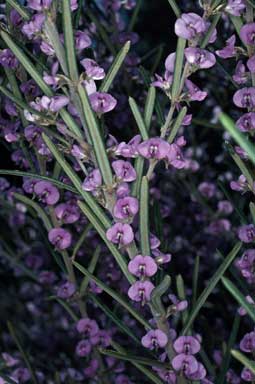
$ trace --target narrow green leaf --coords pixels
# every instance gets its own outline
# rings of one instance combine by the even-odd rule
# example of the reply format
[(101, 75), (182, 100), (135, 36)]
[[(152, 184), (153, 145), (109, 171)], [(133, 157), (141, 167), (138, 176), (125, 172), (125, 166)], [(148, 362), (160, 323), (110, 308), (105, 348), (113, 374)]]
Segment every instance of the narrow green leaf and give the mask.
[(137, 0), (135, 8), (132, 14), (132, 16), (130, 22), (128, 26), (128, 31), (131, 32), (133, 30), (138, 18), (139, 12), (141, 8), (143, 0)]
[(144, 118), (145, 125), (147, 129), (147, 131), (149, 131), (153, 114), (155, 104), (156, 96), (156, 91), (155, 87), (151, 86), (150, 87), (147, 96), (145, 105)]
[(150, 255), (150, 248), (149, 227), (149, 184), (148, 180), (146, 176), (143, 176), (141, 185), (140, 200), (139, 221), (140, 240), (141, 246), (141, 250), (143, 255)]
[(53, 296), (48, 299), (49, 300), (54, 300), (58, 302), (66, 311), (70, 316), (74, 322), (76, 322), (80, 319), (78, 317), (71, 308), (66, 301), (65, 301), (61, 299), (56, 296)]
[(205, 303), (207, 299), (214, 289), (224, 274), (235, 258), (242, 246), (242, 242), (238, 242), (227, 256), (223, 262), (212, 277), (208, 283), (207, 286), (199, 297), (194, 308), (191, 313), (189, 318), (183, 330), (182, 329), (182, 334), (185, 335), (191, 327), (191, 326), (196, 318), (197, 315)]
[(164, 317), (165, 313), (165, 309), (162, 303), (162, 297), (168, 290), (171, 284), (171, 280), (170, 276), (166, 275), (159, 285), (156, 286), (153, 290), (151, 294), (151, 299), (152, 309), (154, 313), (160, 314), (160, 316)]
[(179, 18), (181, 16), (181, 12), (175, 0), (168, 0), (169, 3), (171, 7), (177, 18)]
[(175, 103), (179, 93), (181, 79), (183, 64), (184, 55), (184, 51), (186, 44), (186, 40), (182, 38), (179, 37), (178, 40), (177, 45), (176, 56), (174, 72), (174, 75), (172, 88), (171, 95), (173, 103)]
[[(134, 277), (129, 273), (127, 266), (127, 264), (123, 256), (118, 250), (112, 242), (108, 241), (105, 228), (103, 227), (98, 218), (95, 214), (94, 216), (94, 211), (90, 210), (84, 203), (80, 202), (78, 202), (79, 207), (96, 230), (111, 252), (120, 268), (127, 279), (131, 284), (135, 281)], [(107, 229), (108, 227), (109, 229), (110, 225), (108, 222)]]
[(107, 154), (98, 124), (96, 117), (90, 105), (87, 93), (81, 84), (78, 87), (78, 91), (82, 105), (84, 115), (89, 133), (92, 142), (96, 157), (97, 161), (102, 177), (104, 181), (107, 186), (112, 186), (112, 173), (109, 161)]
[(138, 198), (139, 196), (141, 185), (143, 175), (144, 165), (144, 159), (141, 157), (139, 157), (135, 159), (134, 169), (135, 167), (137, 177), (136, 178), (132, 185), (132, 196), (136, 197)]
[(235, 317), (232, 328), (227, 347), (227, 349), (223, 357), (222, 366), (221, 364), (219, 376), (216, 381), (216, 384), (224, 384), (227, 371), (228, 371), (230, 362), (231, 360), (231, 350), (233, 347), (235, 343), (240, 324), (240, 316), (237, 314)]
[(222, 281), (225, 287), (230, 293), (237, 302), (245, 309), (247, 313), (251, 318), (255, 323), (255, 310), (254, 306), (247, 302), (247, 301), (245, 297), (233, 283), (228, 279), (224, 277), (222, 277)]
[[(92, 274), (94, 274), (100, 255), (101, 251), (101, 246), (97, 246), (97, 247), (93, 253), (91, 260), (89, 264), (88, 271)], [(86, 292), (90, 279), (88, 276), (85, 276), (81, 284), (80, 290), (80, 294), (82, 298), (86, 293)]]
[(49, 137), (44, 134), (42, 134), (43, 139), (51, 152), (57, 161), (61, 166), (63, 170), (72, 182), (75, 187), (79, 193), (84, 199), (88, 205), (95, 214), (102, 224), (103, 227), (109, 227), (109, 221), (107, 217), (101, 208), (90, 194), (82, 189), (82, 182), (78, 176), (73, 170), (69, 163), (65, 159), (53, 142), (49, 138)]
[(219, 13), (214, 16), (209, 28), (206, 33), (201, 43), (200, 48), (204, 49), (208, 44), (211, 37), (217, 25), (221, 18), (221, 14)]
[[(130, 363), (132, 364), (146, 376), (152, 383), (157, 384), (163, 384), (163, 383), (159, 377), (154, 373), (153, 372), (142, 365), (138, 363), (134, 362), (131, 361)], [(127, 355), (126, 350), (118, 344), (112, 341), (111, 344), (115, 350), (119, 352), (120, 353)]]
[[(185, 288), (183, 279), (181, 275), (178, 275), (176, 279), (177, 292), (178, 294), (179, 299), (184, 300), (186, 300)], [(183, 325), (185, 325), (188, 319), (188, 314), (187, 309), (184, 311), (182, 311), (182, 319)]]
[(131, 355), (128, 351), (127, 354), (123, 354), (112, 350), (100, 348), (100, 352), (105, 355), (108, 356), (114, 357), (114, 358), (126, 361), (134, 362), (143, 365), (147, 365), (151, 367), (158, 367), (163, 369), (168, 367), (168, 365), (160, 362), (157, 360), (153, 360), (138, 356)]
[(43, 208), (38, 204), (34, 201), (30, 199), (25, 196), (18, 193), (13, 193), (14, 198), (21, 202), (25, 205), (30, 207), (34, 210), (35, 210), (38, 216), (43, 222), (44, 225), (47, 231), (49, 231), (52, 227), (52, 226), (48, 217)]
[(17, 346), (24, 362), (26, 365), (31, 375), (32, 382), (35, 384), (39, 384), (38, 383), (35, 373), (29, 360), (28, 356), (20, 342), (19, 338), (17, 336), (13, 326), (10, 322), (7, 322), (8, 329), (12, 338)]
[(149, 138), (147, 130), (142, 116), (137, 105), (136, 101), (131, 97), (129, 97), (129, 104), (135, 120), (139, 129), (141, 135), (143, 140), (147, 140)]
[(170, 144), (173, 142), (184, 119), (187, 113), (187, 107), (183, 107), (185, 108), (182, 108), (177, 117), (174, 123), (169, 136), (167, 140)]
[(255, 225), (255, 204), (252, 202), (250, 202), (249, 206), (251, 215), (252, 217), (253, 222)]
[(106, 314), (107, 318), (111, 320), (119, 329), (134, 341), (140, 346), (141, 342), (129, 328), (117, 317), (115, 313), (108, 308), (99, 297), (98, 295), (90, 294), (89, 296), (102, 311)]
[(249, 359), (243, 354), (240, 352), (236, 350), (232, 350), (231, 353), (234, 358), (240, 362), (254, 374), (255, 374), (255, 362)]
[(75, 259), (77, 253), (83, 244), (85, 240), (87, 235), (91, 229), (91, 225), (90, 223), (86, 225), (78, 240), (79, 241), (77, 241), (72, 254), (72, 259)]
[(199, 271), (200, 261), (200, 257), (201, 256), (197, 255), (195, 261), (195, 262), (192, 279), (192, 308), (194, 308), (196, 302), (198, 289), (198, 283)]
[(55, 185), (56, 186), (61, 189), (67, 190), (69, 191), (77, 194), (78, 193), (76, 189), (72, 187), (67, 184), (61, 182), (55, 179), (45, 176), (37, 174), (33, 174), (33, 173), (19, 171), (13, 170), (4, 170), (0, 169), (0, 175), (6, 175), (24, 177), (31, 178), (35, 179), (48, 181)]
[(242, 18), (237, 16), (234, 16), (229, 14), (229, 17), (231, 21), (234, 26), (236, 31), (240, 38), (240, 31), (243, 25)]
[(65, 50), (60, 40), (59, 34), (55, 24), (48, 16), (44, 24), (44, 31), (54, 49), (57, 58), (65, 75), (68, 76), (68, 70), (66, 56)]
[(141, 324), (147, 329), (151, 329), (151, 327), (149, 323), (141, 316), (139, 312), (136, 311), (132, 305), (131, 305), (121, 296), (114, 290), (109, 287), (92, 274), (77, 262), (73, 262), (73, 263), (77, 269), (79, 269), (81, 273), (85, 276), (87, 276), (96, 283), (99, 287), (116, 301), (124, 308)]
[(255, 164), (255, 148), (253, 144), (248, 140), (244, 134), (239, 131), (234, 122), (230, 117), (223, 113), (219, 116), (220, 121), (226, 130), (227, 130), (237, 143), (239, 144), (241, 148), (245, 150), (249, 157), (251, 161)]
[(234, 150), (232, 150), (231, 157), (232, 157), (236, 164), (239, 168), (242, 174), (245, 176), (250, 187), (252, 188), (253, 184), (253, 178), (248, 168), (245, 163), (240, 157), (239, 155), (234, 152)]
[(123, 63), (130, 49), (130, 41), (127, 41), (117, 55), (106, 75), (100, 87), (100, 92), (108, 92), (113, 82)]
[(28, 21), (30, 19), (30, 15), (28, 11), (21, 5), (18, 2), (14, 0), (6, 0), (6, 1), (11, 7), (17, 11), (24, 20)]
[(73, 32), (72, 19), (72, 14), (70, 4), (70, 0), (62, 0), (62, 17), (63, 15), (62, 23), (64, 34), (65, 41), (66, 55), (67, 63), (70, 77), (72, 81), (77, 81), (79, 77), (77, 64), (76, 60), (76, 56), (74, 40)]

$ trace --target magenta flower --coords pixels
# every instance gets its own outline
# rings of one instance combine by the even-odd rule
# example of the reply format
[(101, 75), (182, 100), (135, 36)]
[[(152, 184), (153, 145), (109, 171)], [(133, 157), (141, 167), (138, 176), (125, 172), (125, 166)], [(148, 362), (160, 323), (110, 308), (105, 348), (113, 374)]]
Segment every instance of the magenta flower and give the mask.
[(59, 286), (57, 290), (57, 296), (63, 299), (67, 299), (73, 296), (76, 290), (76, 288), (74, 284), (68, 281), (66, 281), (66, 282)]
[(248, 24), (243, 25), (240, 31), (240, 36), (244, 44), (250, 45), (254, 45), (255, 41), (255, 23), (248, 23)]
[(194, 337), (190, 336), (181, 336), (177, 339), (176, 339), (173, 345), (174, 348), (177, 353), (180, 354), (192, 355), (198, 353), (200, 349), (200, 344), (198, 340)]
[(15, 69), (18, 67), (19, 63), (17, 59), (10, 49), (5, 49), (0, 52), (0, 63), (3, 67), (8, 68)]
[(84, 60), (80, 61), (81, 64), (85, 70), (87, 76), (95, 80), (100, 80), (104, 78), (105, 77), (105, 73), (104, 69), (99, 66), (94, 60), (90, 59), (82, 59)]
[(82, 189), (86, 191), (94, 191), (102, 185), (102, 177), (100, 172), (99, 169), (95, 169), (87, 176), (82, 184)]
[(117, 198), (121, 199), (128, 196), (130, 192), (129, 184), (125, 182), (126, 183), (121, 183), (117, 188), (116, 192)]
[(244, 108), (254, 108), (255, 106), (255, 87), (250, 87), (248, 88), (243, 88), (238, 90), (234, 95), (233, 99), (234, 103), (237, 107)]
[(139, 204), (137, 199), (136, 198), (128, 196), (118, 200), (117, 201), (114, 207), (113, 212), (114, 217), (118, 219), (127, 219), (131, 218), (136, 215), (139, 209)]
[(217, 208), (219, 212), (227, 215), (231, 214), (233, 211), (233, 205), (227, 200), (221, 200), (223, 201), (219, 201), (217, 205)]
[(208, 198), (212, 198), (216, 193), (216, 188), (214, 184), (209, 182), (202, 182), (198, 187), (199, 192), (205, 197)]
[(241, 378), (245, 381), (250, 382), (254, 382), (255, 380), (255, 376), (249, 369), (245, 367), (245, 369), (244, 367), (241, 373)]
[(248, 224), (250, 225), (245, 225), (241, 226), (238, 230), (238, 235), (239, 239), (245, 243), (249, 243), (254, 241), (255, 239), (255, 226), (252, 224)]
[(60, 197), (60, 195), (58, 189), (49, 182), (45, 181), (38, 181), (34, 186), (34, 187), (33, 191), (42, 202), (49, 205), (53, 205), (57, 203)]
[(80, 51), (89, 47), (90, 45), (91, 47), (92, 42), (90, 38), (86, 32), (80, 31), (76, 31), (75, 34), (75, 45), (76, 49)]
[(41, 98), (40, 105), (43, 109), (48, 110), (49, 110), (54, 113), (58, 112), (61, 109), (69, 104), (69, 98), (65, 96), (61, 95), (57, 96), (55, 96), (51, 98), (44, 96)]
[(198, 363), (195, 357), (191, 355), (181, 354), (179, 354), (173, 358), (172, 363), (173, 368), (177, 371), (181, 371), (187, 376), (194, 374), (198, 369)]
[(106, 113), (109, 112), (115, 108), (117, 104), (117, 100), (113, 97), (110, 94), (106, 93), (95, 92), (89, 96), (90, 98), (91, 105), (94, 111), (100, 114)]
[(236, 41), (236, 37), (237, 36), (233, 35), (226, 41), (226, 45), (223, 49), (219, 50), (216, 51), (216, 54), (220, 57), (224, 59), (231, 58), (231, 57), (235, 57), (236, 53), (235, 45)]
[(240, 175), (240, 178), (239, 176), (238, 181), (231, 181), (230, 185), (231, 189), (236, 191), (241, 192), (246, 191), (248, 187), (247, 181), (244, 175)]
[(238, 84), (245, 84), (247, 82), (249, 75), (244, 64), (243, 65), (242, 61), (238, 61), (237, 66), (236, 64), (235, 72), (233, 76), (233, 80)]
[(175, 168), (177, 169), (181, 169), (185, 167), (186, 163), (185, 159), (183, 157), (181, 149), (177, 144), (174, 143), (169, 146), (169, 151), (167, 155), (167, 159), (169, 164)]
[(240, 349), (244, 352), (250, 353), (254, 353), (255, 349), (255, 332), (249, 332), (251, 333), (247, 333), (243, 338), (240, 343)]
[(78, 332), (84, 334), (85, 336), (90, 338), (95, 336), (98, 334), (99, 330), (99, 328), (97, 322), (88, 318), (83, 318), (79, 320), (76, 325), (76, 328)]
[(53, 0), (28, 0), (27, 2), (27, 6), (32, 9), (40, 12), (41, 11), (45, 10), (50, 8), (52, 1)]
[(188, 79), (185, 82), (186, 87), (188, 91), (188, 98), (192, 101), (203, 101), (207, 96), (207, 92), (205, 91), (200, 90), (193, 82)]
[(152, 277), (156, 273), (158, 268), (156, 263), (152, 257), (148, 256), (137, 255), (129, 262), (128, 267), (129, 272), (138, 277)]
[(53, 244), (57, 249), (62, 250), (66, 249), (71, 246), (72, 237), (70, 233), (66, 230), (62, 228), (54, 228), (50, 230), (48, 234), (48, 238), (51, 244)]
[(197, 380), (201, 380), (205, 378), (206, 376), (206, 370), (204, 366), (202, 365), (204, 364), (198, 363), (198, 368), (194, 373), (187, 375), (189, 379), (194, 380), (194, 381)]
[(166, 58), (165, 63), (165, 67), (168, 72), (173, 73), (174, 73), (175, 66), (176, 54), (174, 51), (173, 53), (172, 53)]
[(118, 245), (119, 246), (124, 246), (129, 244), (133, 241), (134, 237), (133, 229), (132, 228), (129, 224), (117, 223), (107, 230), (106, 235), (107, 239), (113, 243)]
[(247, 113), (240, 117), (236, 123), (237, 127), (243, 132), (250, 132), (254, 130), (255, 128), (255, 113), (253, 112), (249, 112), (251, 113)]
[(45, 19), (45, 18), (44, 14), (40, 13), (36, 13), (32, 18), (30, 22), (24, 24), (22, 28), (22, 32), (27, 36), (27, 38), (31, 40), (34, 36), (34, 35), (39, 33), (41, 30), (43, 26)]
[(216, 61), (215, 55), (205, 49), (195, 48), (190, 47), (185, 49), (185, 56), (189, 64), (195, 65), (199, 68), (204, 69), (210, 68), (215, 65)]
[(189, 40), (193, 39), (199, 35), (200, 34), (206, 31), (206, 24), (203, 18), (198, 15), (194, 13), (185, 13), (181, 15), (181, 17), (176, 21), (175, 26), (175, 31), (176, 35), (185, 39)]
[(80, 211), (77, 205), (76, 204), (66, 203), (62, 203), (55, 207), (55, 212), (57, 219), (62, 221), (62, 222), (66, 224), (70, 224), (74, 223), (79, 220), (80, 216)]
[(91, 353), (92, 347), (89, 341), (87, 340), (80, 340), (76, 346), (75, 351), (77, 356), (82, 357), (88, 356)]
[(227, 6), (225, 8), (225, 12), (226, 12), (234, 16), (241, 16), (241, 13), (245, 10), (246, 6), (244, 0), (228, 0)]
[(118, 179), (119, 179), (125, 182), (131, 182), (135, 180), (136, 180), (136, 172), (134, 168), (130, 162), (128, 161), (121, 160), (117, 160), (112, 163), (112, 168), (113, 168)]
[(179, 300), (175, 295), (171, 294), (167, 295), (172, 302), (174, 304), (171, 307), (171, 311), (175, 312), (173, 313), (180, 312), (181, 312), (188, 308), (188, 302), (185, 300)]
[[(250, 295), (249, 295), (245, 296), (245, 298), (246, 302), (254, 306), (255, 303), (253, 299)], [(238, 314), (241, 316), (245, 316), (247, 313), (246, 309), (242, 307), (241, 306), (238, 310)], [(253, 270), (252, 273), (253, 275)]]
[(156, 137), (157, 138), (152, 138), (145, 141), (138, 145), (138, 151), (140, 155), (148, 159), (152, 159), (153, 158), (158, 160), (166, 158), (168, 153), (170, 149), (170, 147), (169, 143), (164, 140), (160, 138)]
[(142, 304), (146, 304), (144, 303), (150, 301), (151, 293), (154, 288), (155, 288), (153, 284), (149, 281), (143, 281), (145, 282), (137, 281), (129, 288), (128, 293), (129, 298), (137, 302), (142, 302)]
[(253, 55), (247, 62), (247, 66), (249, 70), (251, 73), (255, 73), (255, 55)]
[(141, 341), (143, 346), (151, 350), (160, 348), (164, 348), (167, 344), (168, 342), (168, 338), (166, 334), (162, 331), (159, 329), (155, 329), (157, 330), (152, 330), (148, 331), (146, 335), (142, 337), (142, 339)]

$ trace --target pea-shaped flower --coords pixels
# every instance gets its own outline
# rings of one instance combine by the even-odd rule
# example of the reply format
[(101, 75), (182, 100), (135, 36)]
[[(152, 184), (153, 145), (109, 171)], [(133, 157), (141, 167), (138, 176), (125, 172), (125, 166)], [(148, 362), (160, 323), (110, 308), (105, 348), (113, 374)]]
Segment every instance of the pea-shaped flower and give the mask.
[(244, 44), (253, 45), (254, 45), (255, 41), (255, 23), (249, 23), (247, 24), (246, 24), (241, 28), (240, 33), (241, 40), (242, 40)]
[(128, 267), (129, 272), (134, 275), (138, 277), (150, 277), (154, 275), (157, 271), (158, 268), (156, 263), (152, 257), (148, 256), (137, 255), (129, 262)]
[(95, 169), (86, 177), (82, 185), (82, 189), (86, 191), (94, 191), (99, 187), (102, 185), (102, 177), (100, 172), (99, 169)]
[(117, 100), (113, 97), (110, 94), (106, 93), (95, 92), (89, 96), (91, 105), (94, 111), (100, 114), (106, 113), (109, 112), (114, 109), (117, 103)]
[(159, 329), (155, 329), (157, 330), (150, 330), (146, 335), (142, 337), (142, 345), (146, 348), (147, 348), (151, 350), (159, 348), (164, 348), (167, 344), (168, 342), (168, 338), (166, 334), (162, 331)]
[(34, 187), (33, 191), (42, 202), (47, 204), (49, 205), (53, 205), (57, 203), (59, 199), (60, 195), (58, 189), (49, 182), (45, 181), (38, 181), (34, 186)]
[(195, 357), (191, 355), (181, 354), (179, 354), (173, 358), (172, 363), (173, 368), (177, 371), (181, 371), (187, 376), (194, 374), (198, 369), (198, 363)]
[(205, 69), (210, 68), (215, 65), (216, 61), (214, 54), (204, 49), (190, 47), (185, 49), (185, 56), (188, 63), (197, 66), (198, 68)]
[(134, 237), (133, 229), (132, 228), (129, 224), (117, 223), (107, 230), (106, 235), (107, 239), (113, 243), (118, 245), (119, 246), (124, 246), (129, 244), (133, 241)]
[(99, 332), (99, 328), (97, 322), (88, 318), (83, 318), (79, 320), (76, 325), (76, 328), (78, 332), (83, 334), (90, 338), (94, 336)]
[(117, 200), (117, 201), (114, 207), (113, 212), (115, 218), (120, 219), (126, 219), (131, 218), (136, 215), (139, 209), (139, 204), (137, 199), (133, 197), (128, 196)]
[(70, 233), (66, 230), (62, 228), (54, 228), (50, 230), (48, 234), (48, 238), (51, 244), (53, 244), (57, 249), (62, 250), (66, 249), (67, 248), (71, 245), (72, 237)]
[(240, 227), (238, 231), (238, 235), (239, 239), (245, 243), (249, 243), (254, 241), (255, 239), (255, 226), (252, 224), (248, 224), (250, 225), (244, 225)]
[(188, 355), (192, 355), (198, 353), (200, 349), (200, 344), (198, 340), (194, 337), (190, 336), (180, 336), (180, 337), (176, 339), (173, 345), (173, 346), (175, 350), (178, 354), (183, 353)]
[(245, 87), (235, 92), (233, 99), (235, 105), (241, 108), (251, 108), (255, 107), (255, 87)]
[(138, 145), (138, 151), (140, 155), (148, 159), (155, 159), (160, 160), (166, 158), (168, 153), (170, 149), (170, 147), (169, 143), (164, 140), (160, 138), (156, 137), (157, 138), (152, 138), (145, 141)]
[(112, 163), (112, 168), (114, 169), (116, 176), (120, 179), (125, 182), (131, 182), (135, 180), (136, 180), (136, 172), (134, 168), (130, 162), (128, 161), (121, 160), (117, 160)]
[(185, 39), (190, 40), (194, 39), (198, 35), (206, 31), (206, 24), (203, 18), (200, 16), (194, 13), (183, 13), (180, 18), (178, 18), (175, 24), (175, 31), (176, 35)]
[(146, 302), (150, 301), (151, 293), (154, 288), (154, 286), (150, 281), (146, 281), (142, 282), (141, 281), (137, 281), (129, 288), (128, 293), (129, 298), (133, 300), (133, 301), (140, 302), (143, 304)]

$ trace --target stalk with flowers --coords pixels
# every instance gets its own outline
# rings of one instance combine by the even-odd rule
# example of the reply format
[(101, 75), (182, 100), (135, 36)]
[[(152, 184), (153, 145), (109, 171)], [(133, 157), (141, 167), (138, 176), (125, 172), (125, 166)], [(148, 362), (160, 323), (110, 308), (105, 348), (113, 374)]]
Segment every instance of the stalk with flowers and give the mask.
[[(0, 64), (1, 68), (1, 142), (17, 169), (2, 169), (0, 182), (3, 231), (0, 252), (4, 279), (10, 275), (5, 284), (6, 294), (0, 300), (3, 304), (2, 359), (0, 366), (0, 383), (100, 383), (133, 384), (137, 382), (161, 384), (255, 382), (254, 337), (251, 321), (255, 321), (253, 290), (254, 275), (255, 206), (252, 200), (254, 193), (254, 173), (255, 39), (254, 4), (252, 0), (202, 0), (197, 4), (167, 0), (175, 16), (174, 29), (177, 40), (176, 50), (165, 57), (163, 67), (153, 74), (146, 60), (154, 54), (139, 56), (139, 36), (134, 30), (144, 5), (140, 0), (111, 1), (43, 0), (7, 0), (2, 7)], [(211, 137), (221, 150), (213, 148), (213, 162), (210, 156)], [(237, 180), (234, 175), (239, 168), (241, 174)], [(233, 117), (235, 123), (222, 109)]]

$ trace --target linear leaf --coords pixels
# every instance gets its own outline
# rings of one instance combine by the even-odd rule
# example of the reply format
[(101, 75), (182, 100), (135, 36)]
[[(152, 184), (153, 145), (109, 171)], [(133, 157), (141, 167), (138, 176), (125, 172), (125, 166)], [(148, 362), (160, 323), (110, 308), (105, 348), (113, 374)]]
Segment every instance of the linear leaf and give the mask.
[[(179, 299), (184, 300), (186, 300), (186, 296), (184, 283), (183, 279), (181, 275), (178, 275), (176, 279), (177, 292), (178, 294)], [(182, 319), (183, 325), (185, 325), (188, 319), (188, 314), (187, 309), (184, 311), (182, 311)]]
[(55, 23), (48, 17), (45, 22), (44, 25), (44, 30), (50, 42), (54, 49), (57, 58), (65, 75), (67, 76), (68, 74), (68, 70), (65, 50), (62, 43), (61, 43), (60, 39)]
[(187, 107), (183, 107), (185, 108), (182, 108), (177, 117), (174, 123), (169, 136), (167, 140), (170, 144), (173, 142), (184, 119), (187, 113)]
[(236, 350), (232, 350), (231, 352), (232, 356), (240, 362), (254, 374), (255, 374), (255, 362), (249, 359), (243, 354), (240, 352)]
[(247, 301), (245, 297), (235, 285), (228, 279), (224, 277), (222, 277), (222, 281), (225, 287), (237, 302), (245, 309), (247, 313), (251, 318), (255, 323), (255, 311), (254, 306), (247, 302)]
[(145, 175), (142, 179), (140, 197), (139, 223), (141, 250), (143, 255), (150, 255), (150, 248), (149, 227), (149, 184), (148, 180), (146, 176)]
[(253, 144), (248, 140), (244, 134), (239, 131), (234, 122), (230, 117), (223, 113), (219, 116), (220, 121), (226, 130), (227, 130), (234, 139), (241, 147), (241, 148), (245, 150), (249, 157), (251, 161), (255, 164), (255, 148)]
[(77, 81), (79, 76), (78, 71), (77, 63), (76, 60), (76, 56), (74, 40), (73, 31), (72, 20), (72, 16), (70, 4), (70, 0), (62, 0), (62, 17), (63, 15), (62, 23), (64, 34), (65, 41), (66, 55), (67, 62), (69, 73), (71, 80), (76, 81)]
[[(102, 225), (92, 210), (89, 209), (84, 203), (80, 202), (78, 202), (79, 207), (94, 227), (111, 252), (120, 268), (127, 279), (131, 284), (135, 281), (134, 277), (129, 273), (127, 266), (127, 264), (123, 256), (118, 250), (112, 242), (108, 241), (106, 234), (105, 228)], [(108, 223), (107, 228), (111, 227)]]
[(168, 0), (169, 3), (171, 7), (177, 18), (179, 18), (181, 16), (181, 12), (175, 0)]
[[(97, 246), (93, 254), (90, 262), (88, 267), (88, 271), (92, 274), (94, 274), (99, 258), (101, 251), (101, 246)], [(88, 276), (85, 276), (81, 284), (80, 291), (81, 296), (83, 297), (86, 293), (86, 292), (90, 279)]]
[(139, 129), (141, 135), (143, 140), (147, 140), (149, 138), (146, 126), (145, 125), (143, 118), (135, 100), (131, 97), (129, 97), (129, 104), (135, 120)]
[(27, 21), (30, 19), (30, 15), (28, 11), (21, 5), (16, 1), (14, 0), (6, 0), (7, 3), (18, 12), (23, 19)]
[(127, 361), (135, 362), (139, 364), (146, 365), (153, 367), (167, 368), (167, 364), (162, 363), (156, 360), (153, 360), (138, 356), (131, 355), (130, 353), (124, 354), (112, 350), (100, 348), (100, 352), (105, 355), (108, 356), (114, 357), (114, 358)]
[(227, 256), (210, 280), (207, 286), (199, 297), (194, 308), (191, 313), (189, 318), (183, 330), (182, 329), (182, 334), (185, 335), (188, 331), (193, 323), (198, 313), (205, 303), (207, 299), (214, 289), (232, 262), (235, 258), (242, 246), (242, 242), (238, 242)]
[(147, 129), (147, 131), (149, 131), (153, 114), (154, 109), (155, 105), (156, 95), (156, 91), (155, 87), (151, 86), (150, 87), (147, 96), (145, 105), (144, 118), (145, 125)]
[(102, 224), (103, 227), (109, 227), (109, 220), (101, 208), (90, 194), (82, 189), (81, 181), (77, 174), (75, 173), (70, 165), (63, 156), (55, 145), (49, 138), (46, 134), (42, 134), (43, 139), (53, 155), (58, 162), (61, 166), (63, 170), (70, 179), (77, 190), (91, 209), (96, 215), (98, 219)]
[(117, 55), (106, 75), (100, 87), (100, 92), (108, 92), (114, 80), (124, 61), (130, 49), (130, 41), (127, 41)]
[(173, 102), (176, 102), (176, 97), (178, 96), (179, 92), (181, 78), (183, 63), (184, 55), (184, 51), (186, 44), (186, 40), (182, 38), (179, 37), (178, 40), (177, 44), (176, 57), (175, 63), (174, 74), (172, 89), (171, 94)]
[(134, 309), (132, 305), (131, 305), (121, 296), (114, 290), (109, 287), (104, 283), (92, 274), (82, 266), (78, 263), (74, 261), (73, 263), (77, 269), (79, 269), (82, 274), (89, 277), (92, 280), (105, 292), (110, 296), (129, 312), (133, 317), (147, 329), (151, 329), (151, 327), (149, 323)]
[(92, 142), (96, 157), (99, 168), (104, 181), (107, 186), (112, 186), (112, 173), (109, 161), (99, 127), (96, 117), (90, 105), (89, 99), (87, 94), (85, 90), (82, 85), (78, 85), (78, 91), (80, 98), (83, 110), (84, 115), (89, 133)]
[(132, 188), (132, 195), (136, 197), (138, 197), (140, 193), (141, 184), (143, 175), (144, 163), (144, 159), (141, 157), (139, 157), (135, 159), (135, 165), (136, 175), (137, 175), (136, 179), (133, 183)]

